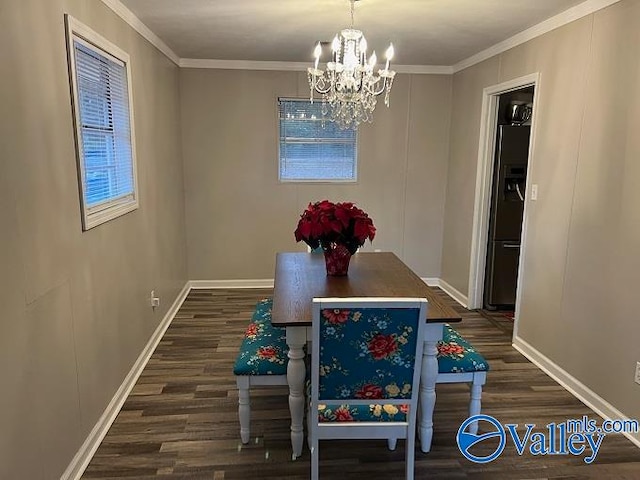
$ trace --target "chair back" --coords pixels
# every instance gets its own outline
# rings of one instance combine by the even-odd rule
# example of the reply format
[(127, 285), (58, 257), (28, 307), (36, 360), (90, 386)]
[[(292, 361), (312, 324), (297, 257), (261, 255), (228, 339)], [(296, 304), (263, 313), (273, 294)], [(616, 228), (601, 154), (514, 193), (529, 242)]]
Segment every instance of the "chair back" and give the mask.
[[(310, 408), (317, 410), (320, 404), (346, 404), (353, 407), (384, 408), (383, 415), (394, 415), (402, 406), (402, 418), (412, 417), (415, 421), (422, 358), (424, 331), (426, 322), (427, 300), (416, 298), (326, 298), (313, 300), (311, 388)], [(344, 412), (347, 422), (350, 416), (348, 412)]]

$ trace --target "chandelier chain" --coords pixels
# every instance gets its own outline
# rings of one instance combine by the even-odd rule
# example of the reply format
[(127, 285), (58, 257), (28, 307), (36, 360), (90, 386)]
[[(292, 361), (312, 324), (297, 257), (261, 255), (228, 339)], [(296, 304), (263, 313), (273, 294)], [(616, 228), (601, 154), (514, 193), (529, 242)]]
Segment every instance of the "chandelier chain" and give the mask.
[(355, 0), (350, 0), (350, 7), (351, 25), (352, 30), (354, 26), (354, 16)]

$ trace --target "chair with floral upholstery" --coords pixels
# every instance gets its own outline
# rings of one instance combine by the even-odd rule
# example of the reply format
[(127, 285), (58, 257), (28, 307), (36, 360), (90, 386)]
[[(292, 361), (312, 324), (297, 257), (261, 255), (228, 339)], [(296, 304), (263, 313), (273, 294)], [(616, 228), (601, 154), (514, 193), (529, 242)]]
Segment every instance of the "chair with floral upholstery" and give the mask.
[[(471, 397), (469, 407), (469, 417), (479, 414), (481, 410), (481, 400), (482, 388), (486, 381), (486, 376), (489, 369), (489, 364), (481, 354), (477, 352), (473, 346), (448, 324), (444, 324), (443, 331), (443, 339), (437, 344), (438, 352), (437, 356), (438, 364), (438, 374), (436, 383), (471, 383)], [(469, 425), (469, 433), (477, 434), (479, 424), (475, 422)]]
[(414, 479), (415, 435), (424, 329), (426, 324), (427, 300), (414, 298), (329, 298), (312, 300), (312, 340), (311, 387), (309, 395), (308, 426), (308, 441), (311, 452), (311, 480), (317, 480), (319, 473), (319, 440), (332, 439), (406, 439), (406, 479)]
[(287, 385), (287, 378), (288, 348), (286, 342), (285, 329), (272, 326), (271, 319), (272, 299), (268, 298), (258, 302), (250, 323), (246, 330), (234, 367), (238, 391), (238, 409), (241, 439), (244, 444), (248, 443), (250, 438), (250, 388), (254, 386), (281, 385)]

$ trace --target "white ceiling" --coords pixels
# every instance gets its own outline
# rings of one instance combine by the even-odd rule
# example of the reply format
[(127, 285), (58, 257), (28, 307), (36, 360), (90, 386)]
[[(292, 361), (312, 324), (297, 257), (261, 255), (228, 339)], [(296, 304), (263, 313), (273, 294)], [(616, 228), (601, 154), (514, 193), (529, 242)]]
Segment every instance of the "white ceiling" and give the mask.
[[(311, 62), (313, 47), (318, 40), (330, 41), (336, 33), (350, 24), (349, 0), (121, 0), (140, 20), (181, 58), (227, 60), (292, 62)], [(363, 30), (371, 49), (375, 49), (381, 59), (390, 41), (394, 43), (396, 54), (394, 62), (401, 65), (453, 65), (584, 1), (580, 0), (359, 0), (355, 6), (355, 27)]]

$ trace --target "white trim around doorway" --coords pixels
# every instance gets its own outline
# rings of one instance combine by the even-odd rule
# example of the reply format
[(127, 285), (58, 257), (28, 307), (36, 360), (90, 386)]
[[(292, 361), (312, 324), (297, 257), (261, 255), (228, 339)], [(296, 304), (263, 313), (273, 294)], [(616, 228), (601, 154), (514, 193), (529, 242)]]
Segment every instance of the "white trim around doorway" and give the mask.
[(520, 254), (520, 266), (518, 274), (514, 322), (514, 335), (517, 335), (517, 322), (519, 310), (523, 272), (522, 266), (526, 248), (527, 203), (529, 198), (531, 162), (535, 140), (535, 122), (540, 84), (540, 73), (534, 73), (483, 89), (482, 112), (480, 128), (473, 223), (468, 294), (468, 309), (482, 308), (484, 279), (486, 266), (487, 242), (491, 191), (492, 185), (492, 174), (499, 95), (530, 86), (535, 86), (529, 150), (529, 160), (527, 170), (526, 193), (523, 217), (522, 240)]

